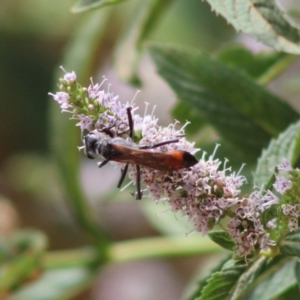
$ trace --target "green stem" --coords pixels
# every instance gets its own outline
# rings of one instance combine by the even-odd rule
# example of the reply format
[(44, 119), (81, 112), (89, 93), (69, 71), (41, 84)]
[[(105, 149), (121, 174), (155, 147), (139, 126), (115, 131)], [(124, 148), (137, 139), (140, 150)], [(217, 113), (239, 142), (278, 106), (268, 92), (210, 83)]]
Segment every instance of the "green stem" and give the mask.
[[(159, 257), (179, 257), (203, 254), (215, 252), (221, 249), (218, 245), (214, 243), (207, 237), (202, 238), (198, 236), (191, 237), (157, 237), (140, 239), (115, 243), (108, 248), (108, 260), (111, 261), (118, 262)], [(97, 249), (90, 247), (89, 247), (79, 249), (53, 252), (47, 253), (44, 262), (44, 266), (47, 268), (67, 267), (83, 265), (93, 265), (97, 264)]]
[(69, 250), (53, 251), (46, 253), (43, 263), (44, 268), (48, 269), (65, 268), (83, 266), (89, 265), (93, 266), (97, 265), (98, 261), (98, 256), (97, 251), (95, 247), (90, 246), (88, 247), (81, 248)]
[(220, 247), (209, 239), (208, 237), (202, 238), (198, 236), (191, 237), (159, 237), (140, 239), (137, 240), (120, 242), (113, 245), (112, 246), (109, 252), (110, 257), (112, 261), (127, 261), (131, 260), (158, 257), (179, 257), (200, 254), (215, 252), (220, 250)]
[(297, 59), (297, 56), (295, 55), (288, 54), (284, 56), (283, 57), (283, 58), (278, 61), (261, 76), (257, 79), (257, 83), (261, 85), (265, 85), (272, 81), (274, 79), (279, 75), (283, 72), (282, 71), (286, 69), (287, 67), (288, 66)]

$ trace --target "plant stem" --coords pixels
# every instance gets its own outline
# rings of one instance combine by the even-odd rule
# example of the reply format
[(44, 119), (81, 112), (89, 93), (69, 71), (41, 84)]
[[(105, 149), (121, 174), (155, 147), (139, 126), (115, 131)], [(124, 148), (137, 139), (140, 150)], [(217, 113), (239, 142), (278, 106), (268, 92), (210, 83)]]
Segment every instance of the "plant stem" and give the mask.
[[(198, 236), (194, 236), (192, 237), (157, 237), (140, 239), (115, 243), (108, 248), (108, 261), (118, 262), (157, 257), (179, 257), (203, 254), (215, 252), (221, 249), (218, 245), (212, 242), (208, 237), (202, 238)], [(100, 251), (92, 246), (78, 249), (61, 251), (55, 251), (47, 253), (45, 257), (44, 264), (44, 268), (58, 268), (85, 265), (95, 266), (98, 262), (98, 256), (97, 251)]]
[(179, 257), (220, 251), (221, 248), (207, 237), (202, 238), (196, 235), (192, 237), (154, 237), (116, 243), (112, 246), (109, 252), (110, 259), (113, 261), (125, 261), (157, 257)]
[(98, 256), (96, 247), (88, 246), (90, 247), (77, 248), (77, 249), (57, 251), (53, 251), (46, 253), (43, 263), (43, 267), (47, 269), (66, 268), (72, 267), (85, 266), (89, 265), (93, 266), (97, 265), (98, 261)]

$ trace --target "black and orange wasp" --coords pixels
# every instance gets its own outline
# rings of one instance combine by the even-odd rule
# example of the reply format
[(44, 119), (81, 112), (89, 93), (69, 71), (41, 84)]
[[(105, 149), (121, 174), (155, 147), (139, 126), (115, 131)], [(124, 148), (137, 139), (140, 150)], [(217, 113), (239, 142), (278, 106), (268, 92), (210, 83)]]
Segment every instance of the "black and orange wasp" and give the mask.
[(129, 133), (130, 141), (120, 137), (115, 137), (109, 127), (102, 130), (97, 130), (89, 132), (85, 137), (85, 152), (88, 158), (93, 159), (100, 155), (104, 157), (104, 160), (99, 165), (100, 169), (102, 167), (110, 161), (114, 161), (124, 163), (126, 164), (122, 171), (120, 179), (117, 187), (120, 188), (124, 180), (127, 173), (129, 164), (133, 164), (136, 165), (136, 180), (137, 188), (136, 199), (140, 200), (142, 197), (140, 178), (140, 166), (150, 168), (164, 172), (175, 171), (181, 169), (190, 167), (198, 163), (198, 161), (193, 155), (186, 151), (176, 150), (167, 151), (167, 152), (152, 151), (150, 150), (167, 144), (179, 142), (179, 139), (168, 140), (149, 146), (140, 146), (132, 141), (134, 129), (134, 125), (131, 112), (131, 107), (127, 107), (127, 112), (129, 127)]

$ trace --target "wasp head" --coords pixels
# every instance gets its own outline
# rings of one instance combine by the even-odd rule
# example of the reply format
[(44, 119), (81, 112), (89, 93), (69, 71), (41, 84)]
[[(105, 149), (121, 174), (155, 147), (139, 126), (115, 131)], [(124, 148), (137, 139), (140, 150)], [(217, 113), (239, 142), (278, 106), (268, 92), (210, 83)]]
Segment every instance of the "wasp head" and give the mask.
[(100, 150), (103, 139), (104, 138), (102, 133), (97, 131), (92, 131), (85, 135), (84, 139), (85, 149), (85, 153), (88, 158), (93, 159), (100, 155)]
[(97, 151), (97, 144), (98, 140), (97, 136), (93, 133), (88, 133), (84, 138), (85, 149), (85, 153), (88, 158), (93, 159), (97, 157), (98, 155), (96, 149)]

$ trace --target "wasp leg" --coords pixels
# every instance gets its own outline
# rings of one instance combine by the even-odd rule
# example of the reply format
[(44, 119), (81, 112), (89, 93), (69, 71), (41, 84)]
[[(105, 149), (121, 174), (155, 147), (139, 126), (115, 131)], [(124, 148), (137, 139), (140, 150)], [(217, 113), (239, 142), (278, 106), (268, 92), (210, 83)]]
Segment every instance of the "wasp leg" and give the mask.
[(127, 112), (129, 127), (130, 132), (129, 133), (130, 138), (132, 139), (133, 135), (134, 127), (133, 119), (132, 118), (131, 109), (132, 109), (131, 107), (127, 107)]
[(110, 160), (103, 160), (103, 161), (98, 163), (98, 167), (100, 168), (107, 164), (109, 161)]
[(124, 180), (128, 170), (128, 165), (127, 163), (122, 171), (122, 173), (118, 184), (117, 187), (120, 188)]
[(136, 180), (137, 190), (136, 200), (140, 200), (142, 199), (141, 184), (140, 171), (140, 167), (138, 164), (136, 167), (136, 172), (137, 172), (136, 176)]

